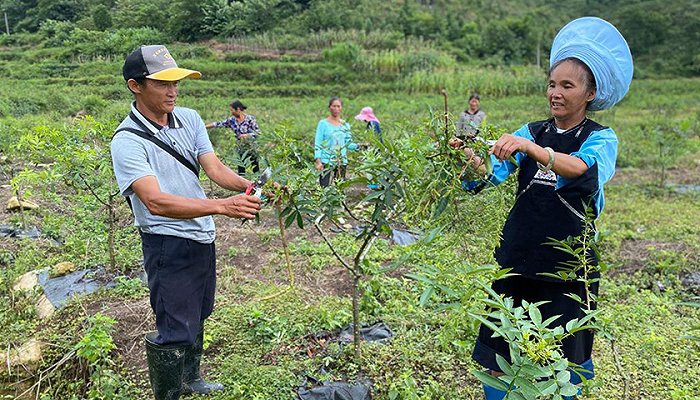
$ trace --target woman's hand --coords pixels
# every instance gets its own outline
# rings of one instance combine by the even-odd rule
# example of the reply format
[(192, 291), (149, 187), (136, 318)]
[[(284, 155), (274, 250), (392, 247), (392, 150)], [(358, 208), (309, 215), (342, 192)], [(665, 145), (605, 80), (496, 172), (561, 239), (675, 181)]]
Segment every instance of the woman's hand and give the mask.
[(322, 163), (320, 159), (316, 159), (315, 164), (315, 169), (318, 171), (322, 171), (324, 168)]
[(515, 152), (524, 152), (526, 155), (531, 148), (535, 143), (525, 138), (508, 134), (503, 134), (489, 151), (489, 154), (492, 154), (500, 160), (506, 160), (513, 156)]
[(457, 149), (463, 146), (464, 144), (464, 142), (462, 140), (455, 137), (454, 137), (449, 140), (448, 144), (451, 148), (456, 149)]
[(484, 164), (484, 160), (479, 156), (477, 156), (475, 152), (472, 148), (466, 147), (463, 150), (463, 151), (467, 158), (467, 164), (471, 166), (474, 170), (481, 174), (486, 174), (486, 168)]

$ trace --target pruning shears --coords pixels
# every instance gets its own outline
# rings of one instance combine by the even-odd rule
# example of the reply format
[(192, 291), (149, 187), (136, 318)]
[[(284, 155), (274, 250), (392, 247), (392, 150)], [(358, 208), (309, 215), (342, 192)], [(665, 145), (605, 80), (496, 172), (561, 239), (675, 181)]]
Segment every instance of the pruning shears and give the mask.
[[(267, 167), (260, 175), (257, 179), (247, 186), (245, 190), (245, 195), (251, 195), (260, 199), (262, 194), (262, 189), (265, 184), (269, 179), (271, 177), (272, 171), (270, 167)], [(248, 221), (244, 219), (241, 223), (241, 225), (245, 224)], [(258, 221), (259, 215), (256, 215), (256, 221)]]
[(271, 177), (272, 171), (270, 167), (267, 167), (260, 175), (255, 181), (251, 182), (251, 184), (246, 188), (245, 193), (247, 195), (251, 195), (260, 198), (262, 194), (262, 188), (269, 179)]
[(486, 144), (489, 148), (493, 146), (498, 140), (486, 139), (482, 138), (479, 134), (480, 132), (478, 128), (474, 134), (475, 135), (457, 135), (456, 137), (461, 140), (462, 140), (463, 144), (461, 147), (466, 147), (467, 142), (478, 142)]
[(479, 141), (477, 142), (485, 143), (489, 148), (494, 146), (497, 141), (498, 140), (493, 140), (485, 139), (479, 136), (477, 136), (472, 139), (475, 141)]

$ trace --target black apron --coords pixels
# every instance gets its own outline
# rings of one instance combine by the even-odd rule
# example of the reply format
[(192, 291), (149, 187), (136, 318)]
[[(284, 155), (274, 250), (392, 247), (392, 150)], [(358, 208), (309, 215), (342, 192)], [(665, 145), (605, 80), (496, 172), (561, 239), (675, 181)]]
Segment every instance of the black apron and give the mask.
[[(598, 188), (598, 167), (595, 163), (582, 175), (561, 188), (555, 189), (557, 177), (552, 171), (546, 172), (540, 171), (535, 160), (526, 156), (519, 167), (517, 196), (503, 229), (500, 245), (495, 252), (496, 260), (501, 267), (512, 268), (513, 272), (532, 279), (551, 280), (555, 279), (537, 275), (543, 272), (555, 273), (566, 262), (575, 260), (571, 256), (547, 243), (551, 242), (551, 238), (559, 240), (579, 236), (582, 232), (587, 205), (591, 205)], [(558, 134), (552, 118), (551, 120), (529, 123), (528, 127), (536, 143), (543, 147), (550, 147), (556, 152), (570, 154), (579, 150), (582, 145), (592, 132), (606, 128), (595, 122), (586, 119), (579, 125), (563, 133)], [(595, 265), (598, 261), (595, 253), (589, 253)]]

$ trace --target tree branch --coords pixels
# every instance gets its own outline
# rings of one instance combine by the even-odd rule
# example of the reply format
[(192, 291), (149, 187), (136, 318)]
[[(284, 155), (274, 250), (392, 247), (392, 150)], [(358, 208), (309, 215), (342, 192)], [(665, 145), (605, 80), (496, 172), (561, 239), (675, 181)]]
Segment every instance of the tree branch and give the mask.
[(368, 223), (369, 221), (365, 219), (362, 219), (354, 215), (352, 211), (350, 209), (345, 201), (343, 201), (342, 204), (347, 213), (351, 216), (350, 217), (357, 221)]
[(84, 184), (93, 196), (104, 206), (109, 208), (110, 204), (107, 203), (101, 199), (101, 197), (96, 194), (91, 186), (87, 181), (82, 174), (83, 173), (79, 173), (78, 176), (82, 179)]
[(327, 237), (325, 233), (322, 229), (319, 224), (323, 217), (323, 215), (319, 215), (314, 221), (314, 225), (317, 231), (318, 231), (322, 238), (329, 247), (335, 257), (339, 260), (343, 267), (350, 271), (353, 276), (357, 276), (357, 272), (348, 264), (336, 250), (334, 246)]

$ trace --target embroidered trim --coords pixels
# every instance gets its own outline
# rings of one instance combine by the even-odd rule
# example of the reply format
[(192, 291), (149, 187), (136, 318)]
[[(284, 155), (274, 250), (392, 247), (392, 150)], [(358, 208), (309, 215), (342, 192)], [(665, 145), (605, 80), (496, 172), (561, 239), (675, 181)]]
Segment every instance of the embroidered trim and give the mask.
[(582, 220), (586, 219), (585, 218), (585, 217), (572, 207), (558, 192), (557, 195), (561, 202), (573, 213)]

